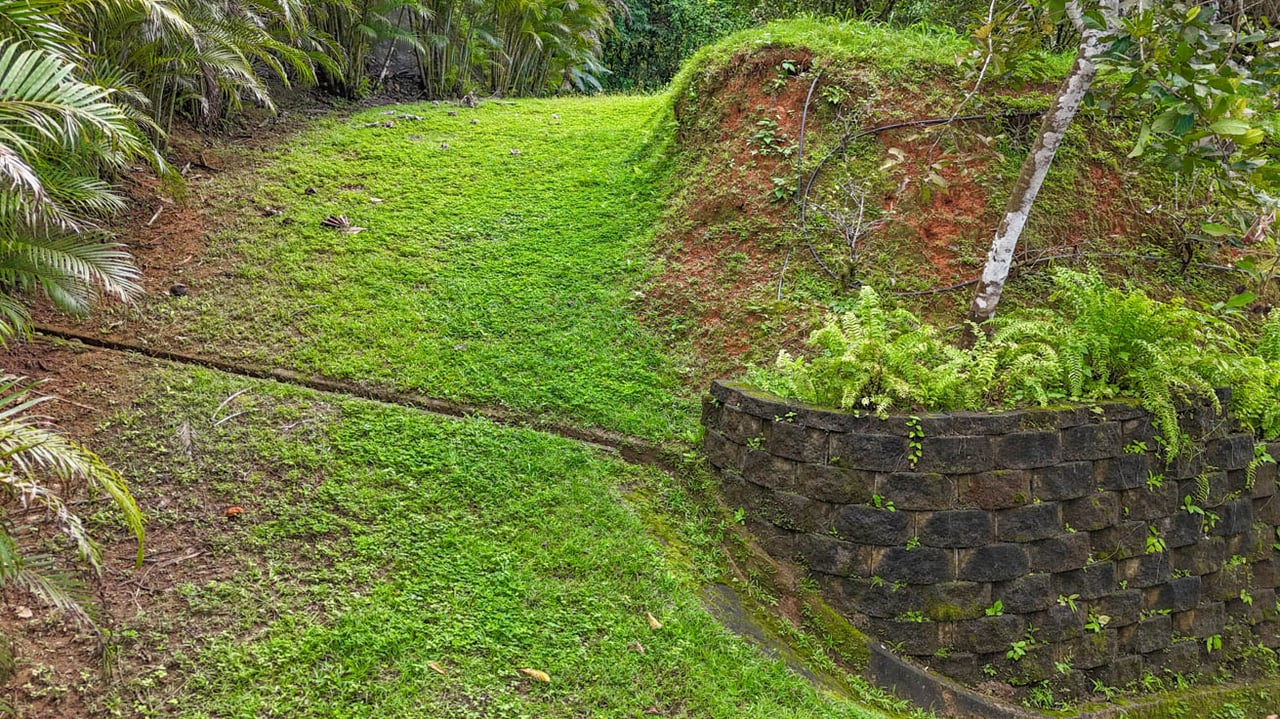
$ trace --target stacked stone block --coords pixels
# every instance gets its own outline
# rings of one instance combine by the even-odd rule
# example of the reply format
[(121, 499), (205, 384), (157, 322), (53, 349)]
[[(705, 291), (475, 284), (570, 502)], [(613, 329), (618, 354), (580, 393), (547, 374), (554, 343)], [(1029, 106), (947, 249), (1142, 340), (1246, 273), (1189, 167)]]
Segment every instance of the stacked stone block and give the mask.
[(1181, 418), (1199, 448), (1169, 465), (1160, 457), (1150, 414), (1130, 403), (989, 413), (968, 412), (876, 419), (801, 405), (735, 384), (717, 382), (704, 402), (705, 452), (722, 477), (725, 502), (745, 509), (748, 527), (774, 557), (805, 566), (832, 605), (889, 646), (956, 679), (973, 683), (994, 675), (1016, 684), (1062, 680), (1061, 663), (1069, 663), (1077, 683), (1095, 679), (1118, 687), (1151, 673), (1200, 671), (1254, 643), (1280, 648), (1280, 629), (1275, 610), (1280, 561), (1274, 548), (1280, 516), (1274, 463), (1253, 467), (1255, 439), (1207, 406), (1188, 409)]

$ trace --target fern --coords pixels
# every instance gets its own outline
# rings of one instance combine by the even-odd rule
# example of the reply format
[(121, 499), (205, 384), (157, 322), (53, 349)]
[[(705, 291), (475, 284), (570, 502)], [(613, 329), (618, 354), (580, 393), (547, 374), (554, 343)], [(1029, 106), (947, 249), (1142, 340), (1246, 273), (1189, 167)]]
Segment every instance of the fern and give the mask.
[(1280, 312), (1273, 313), (1263, 326), (1257, 348), (1246, 347), (1235, 328), (1216, 317), (1187, 308), (1180, 301), (1160, 302), (1137, 290), (1108, 287), (1097, 274), (1058, 270), (1053, 276), (1052, 308), (1018, 311), (992, 321), (990, 336), (978, 331), (971, 347), (959, 347), (934, 326), (922, 324), (908, 312), (887, 306), (874, 290), (864, 286), (848, 312), (831, 318), (808, 339), (816, 355), (801, 359), (782, 352), (772, 372), (754, 372), (751, 379), (766, 390), (816, 403), (885, 416), (892, 411), (984, 409), (1020, 404), (1044, 405), (1065, 400), (1087, 401), (1120, 396), (1134, 397), (1152, 414), (1168, 460), (1189, 449), (1191, 440), (1179, 427), (1179, 409), (1199, 403), (1223, 412), (1215, 387), (1232, 387), (1232, 410), (1242, 423), (1267, 439), (1280, 435)]

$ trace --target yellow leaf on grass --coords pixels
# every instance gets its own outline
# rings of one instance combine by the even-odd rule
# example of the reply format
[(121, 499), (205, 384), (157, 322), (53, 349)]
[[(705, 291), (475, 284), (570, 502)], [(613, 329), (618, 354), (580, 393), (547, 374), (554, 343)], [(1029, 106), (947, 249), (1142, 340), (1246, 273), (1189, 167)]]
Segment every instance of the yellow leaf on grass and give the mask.
[(662, 628), (663, 624), (651, 613), (646, 613), (649, 626), (653, 630), (658, 630)]
[(428, 667), (440, 675), (445, 676), (447, 673), (439, 663), (433, 661), (426, 663)]
[(545, 683), (550, 683), (552, 678), (546, 673), (537, 669), (527, 668), (520, 668), (519, 671), (529, 677), (537, 681)]

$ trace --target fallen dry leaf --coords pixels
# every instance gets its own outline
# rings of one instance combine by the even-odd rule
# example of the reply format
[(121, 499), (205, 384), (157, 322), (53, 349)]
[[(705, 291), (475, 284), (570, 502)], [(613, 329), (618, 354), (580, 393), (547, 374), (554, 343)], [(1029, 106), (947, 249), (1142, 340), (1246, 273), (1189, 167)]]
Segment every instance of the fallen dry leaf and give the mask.
[(336, 229), (347, 234), (356, 234), (365, 231), (366, 228), (353, 225), (349, 219), (344, 215), (330, 215), (322, 220), (320, 224), (325, 227)]
[(546, 673), (537, 669), (527, 668), (520, 668), (519, 671), (529, 677), (537, 681), (545, 683), (551, 683), (551, 677)]
[(241, 506), (232, 506), (227, 508), (224, 515), (228, 518), (233, 518), (243, 514), (244, 510)]
[(437, 673), (443, 676), (447, 675), (446, 671), (443, 668), (439, 663), (433, 661), (426, 663), (428, 667)]
[(649, 625), (652, 630), (658, 630), (662, 629), (663, 625), (655, 616), (651, 613), (646, 612), (647, 621)]
[(19, 618), (24, 619), (29, 619), (33, 617), (33, 611), (29, 608), (25, 606), (17, 606), (15, 609), (15, 613)]

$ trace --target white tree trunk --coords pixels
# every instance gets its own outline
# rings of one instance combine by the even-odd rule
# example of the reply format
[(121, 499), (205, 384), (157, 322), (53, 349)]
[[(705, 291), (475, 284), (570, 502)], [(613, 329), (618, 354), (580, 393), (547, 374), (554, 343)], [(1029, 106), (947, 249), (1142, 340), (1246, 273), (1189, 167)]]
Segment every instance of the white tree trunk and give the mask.
[[(969, 314), (971, 320), (980, 323), (993, 317), (1011, 268), (1014, 253), (1031, 211), (1058, 149), (1097, 73), (1096, 58), (1105, 48), (1102, 30), (1085, 28), (1079, 2), (1073, 1), (1067, 4), (1067, 12), (1082, 34), (1077, 57), (1052, 106), (1044, 115), (1037, 138), (1023, 164), (1007, 205), (1005, 216), (997, 230)], [(1118, 17), (1118, 7), (1110, 2), (1104, 11), (1110, 14), (1109, 20)]]

